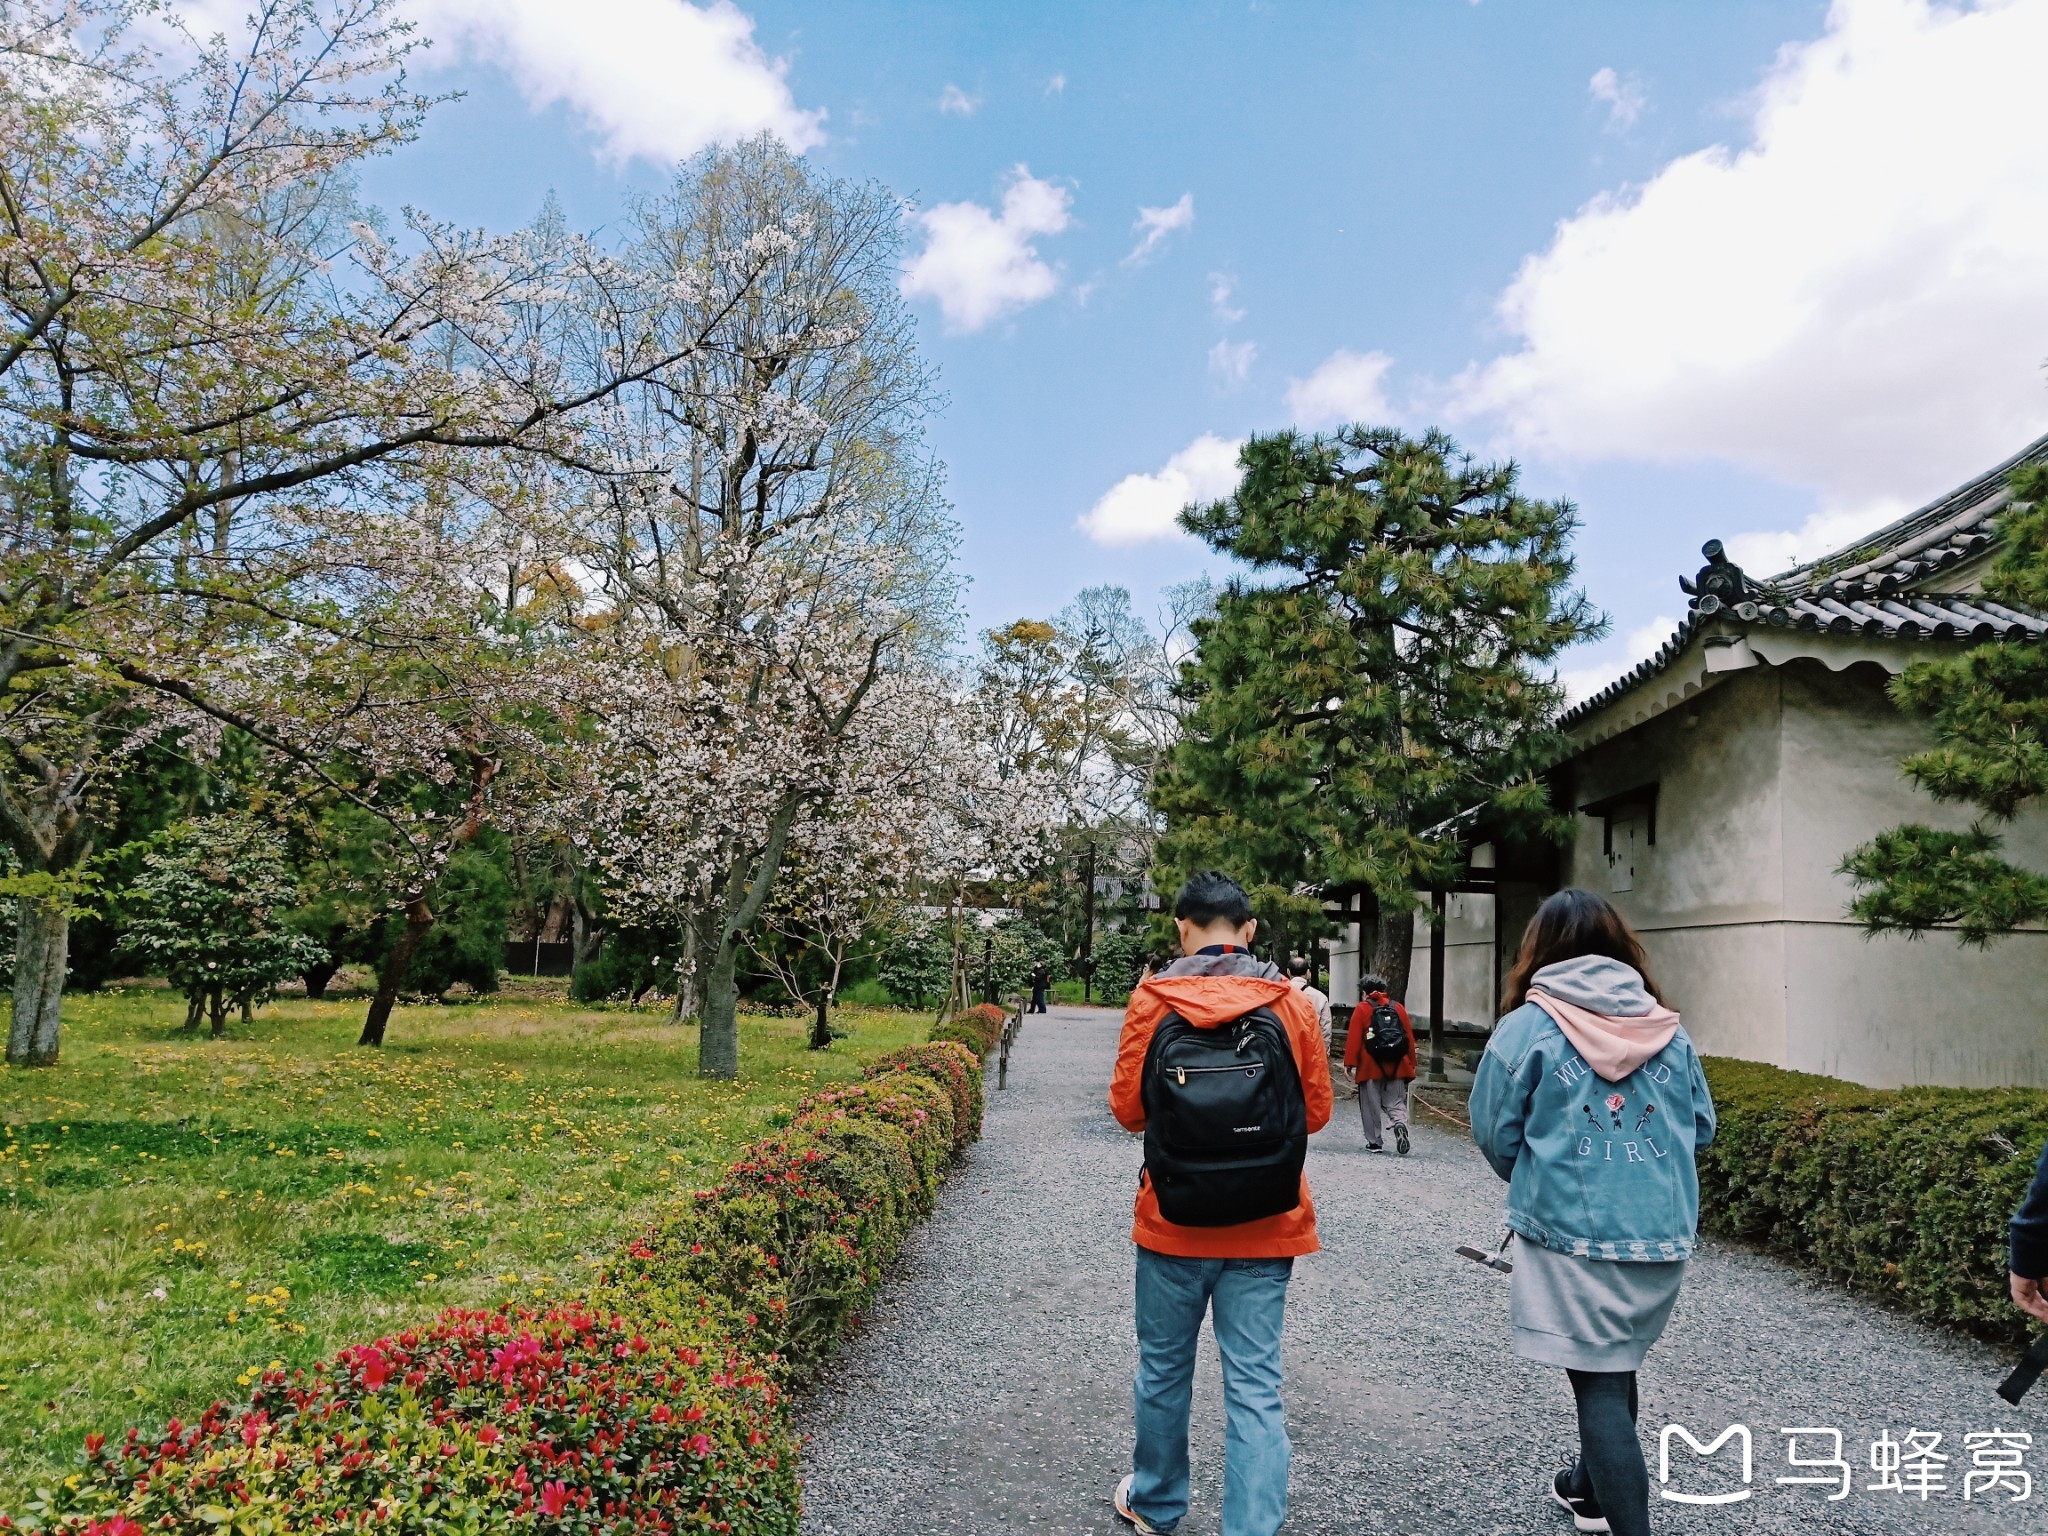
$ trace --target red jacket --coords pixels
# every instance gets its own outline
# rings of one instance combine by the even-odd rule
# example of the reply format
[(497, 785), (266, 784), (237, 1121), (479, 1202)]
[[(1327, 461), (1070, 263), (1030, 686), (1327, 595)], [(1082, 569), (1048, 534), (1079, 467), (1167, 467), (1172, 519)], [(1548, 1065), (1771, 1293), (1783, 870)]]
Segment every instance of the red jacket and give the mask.
[[(1114, 1116), (1128, 1130), (1141, 1133), (1146, 1125), (1141, 1093), (1142, 1067), (1154, 1030), (1170, 1010), (1200, 1028), (1226, 1024), (1261, 1006), (1269, 1007), (1285, 1024), (1304, 1090), (1308, 1129), (1312, 1134), (1328, 1123), (1333, 1105), (1327, 1053), (1312, 1004), (1283, 978), (1234, 975), (1163, 975), (1145, 981), (1130, 997), (1108, 1100)], [(1305, 1174), (1298, 1208), (1262, 1219), (1226, 1227), (1184, 1227), (1164, 1220), (1148, 1179), (1140, 1181), (1132, 1237), (1139, 1246), (1164, 1255), (1199, 1258), (1271, 1258), (1304, 1255), (1319, 1250), (1314, 1210)]]
[(1370, 994), (1357, 1005), (1352, 1014), (1344, 1054), (1344, 1065), (1356, 1079), (1411, 1080), (1417, 1076), (1417, 1057), (1413, 1025), (1405, 1008), (1399, 1001), (1392, 1004), (1408, 1037), (1407, 1053), (1395, 1063), (1384, 1063), (1364, 1049), (1372, 1012), (1379, 1003), (1391, 1001), (1384, 992)]

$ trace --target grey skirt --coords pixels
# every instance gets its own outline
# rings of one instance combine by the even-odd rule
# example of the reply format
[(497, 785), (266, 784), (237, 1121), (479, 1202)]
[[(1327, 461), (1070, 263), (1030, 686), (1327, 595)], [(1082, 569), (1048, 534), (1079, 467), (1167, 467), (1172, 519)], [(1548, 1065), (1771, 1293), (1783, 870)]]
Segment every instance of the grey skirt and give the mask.
[(1688, 1261), (1622, 1262), (1576, 1257), (1516, 1237), (1511, 1280), (1511, 1313), (1514, 1355), (1544, 1364), (1590, 1371), (1631, 1371), (1639, 1368), (1651, 1345), (1662, 1335), (1680, 1289)]

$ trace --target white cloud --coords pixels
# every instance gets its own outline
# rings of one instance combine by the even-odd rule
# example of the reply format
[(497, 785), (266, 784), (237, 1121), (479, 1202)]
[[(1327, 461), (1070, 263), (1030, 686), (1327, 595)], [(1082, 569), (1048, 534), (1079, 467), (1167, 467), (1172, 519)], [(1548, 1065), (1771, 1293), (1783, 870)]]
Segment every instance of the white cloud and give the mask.
[(1564, 686), (1568, 704), (1578, 703), (1613, 682), (1638, 663), (1649, 658), (1677, 631), (1678, 620), (1660, 615), (1628, 633), (1619, 647), (1605, 646), (1610, 659), (1558, 672), (1559, 680)]
[(1913, 509), (1911, 502), (1894, 498), (1859, 503), (1852, 507), (1823, 508), (1806, 519), (1798, 529), (1759, 531), (1728, 536), (1725, 541), (1728, 557), (1750, 576), (1762, 578), (1777, 574), (1849, 544)]
[(1047, 81), (1044, 91), (1045, 95), (1056, 95), (1063, 94), (1067, 84), (1067, 77), (1062, 73), (1056, 73)]
[(1234, 343), (1224, 338), (1217, 341), (1208, 354), (1208, 368), (1212, 377), (1229, 388), (1241, 385), (1246, 379), (1257, 354), (1256, 344), (1248, 340)]
[(1384, 424), (1393, 413), (1383, 389), (1385, 377), (1394, 359), (1377, 350), (1361, 354), (1341, 349), (1333, 353), (1305, 379), (1291, 379), (1285, 394), (1286, 408), (1298, 426), (1319, 427), (1355, 423)]
[(1194, 220), (1194, 205), (1192, 192), (1184, 193), (1173, 205), (1162, 207), (1141, 207), (1132, 229), (1142, 232), (1139, 242), (1124, 259), (1126, 264), (1137, 264), (1149, 259), (1157, 247), (1173, 233), (1188, 228)]
[(1220, 272), (1213, 272), (1209, 274), (1211, 308), (1216, 317), (1225, 326), (1236, 323), (1245, 317), (1245, 310), (1232, 306), (1236, 285), (1235, 278)]
[(2005, 457), (2048, 426), (2048, 138), (2039, 121), (2039, 62), (2048, 55), (2048, 0), (1991, 0), (1969, 9), (1917, 0), (1836, 0), (1823, 37), (1784, 49), (1753, 98), (1753, 141), (1747, 149), (1710, 148), (1670, 163), (1645, 186), (1597, 199), (1561, 224), (1549, 248), (1527, 259), (1499, 305), (1521, 348), (1463, 375), (1449, 404), (1455, 414), (1490, 415), (1514, 448), (1571, 460), (1726, 461), (1815, 492), (1823, 511), (1874, 526), (1886, 506), (1926, 499)]
[(939, 112), (950, 115), (971, 116), (981, 103), (981, 98), (970, 95), (955, 84), (948, 83), (942, 92), (937, 104)]
[(1642, 87), (1633, 77), (1623, 78), (1611, 67), (1603, 67), (1592, 76), (1588, 84), (1588, 91), (1594, 99), (1607, 105), (1609, 131), (1618, 131), (1634, 125), (1646, 104), (1646, 96)]
[(1097, 544), (1113, 547), (1131, 546), (1179, 534), (1176, 517), (1187, 503), (1218, 499), (1233, 492), (1241, 479), (1236, 460), (1241, 443), (1206, 433), (1169, 458), (1163, 467), (1155, 473), (1127, 475), (1108, 491), (1076, 523)]
[(450, 46), (458, 57), (479, 58), (505, 69), (534, 107), (564, 103), (600, 138), (606, 156), (620, 160), (636, 157), (665, 162), (685, 157), (712, 145), (768, 131), (799, 152), (823, 142), (823, 112), (798, 109), (787, 82), (787, 61), (768, 56), (754, 39), (754, 20), (727, 0), (692, 5), (681, 0), (580, 0), (573, 6), (554, 0), (415, 0), (414, 10), (426, 33)]
[(907, 262), (900, 285), (906, 295), (936, 299), (949, 331), (973, 333), (1001, 316), (1049, 297), (1058, 287), (1058, 274), (1039, 256), (1033, 240), (1065, 231), (1070, 221), (1071, 194), (1053, 182), (1033, 177), (1022, 163), (1013, 170), (998, 214), (974, 202), (944, 203), (915, 216), (927, 235), (923, 249)]

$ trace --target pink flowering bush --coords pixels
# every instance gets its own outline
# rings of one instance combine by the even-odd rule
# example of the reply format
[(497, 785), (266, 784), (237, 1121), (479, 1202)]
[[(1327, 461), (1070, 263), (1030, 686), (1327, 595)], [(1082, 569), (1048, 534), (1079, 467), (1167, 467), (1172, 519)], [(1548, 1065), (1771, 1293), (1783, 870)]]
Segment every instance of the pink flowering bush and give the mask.
[(803, 1100), (785, 1130), (748, 1148), (716, 1185), (679, 1200), (621, 1250), (581, 1301), (546, 1311), (447, 1311), (435, 1324), (349, 1348), (313, 1371), (266, 1372), (243, 1403), (214, 1402), (194, 1422), (88, 1440), (80, 1472), (0, 1526), (81, 1536), (270, 1536), (287, 1532), (468, 1533), (717, 1533), (721, 1536), (796, 1536), (801, 1507), (787, 1389), (813, 1375), (853, 1322), (914, 1225), (930, 1213), (948, 1161), (979, 1127), (962, 1137), (956, 1118), (958, 1050), (944, 1051)]
[(869, 1065), (865, 1075), (871, 1079), (899, 1071), (919, 1072), (944, 1086), (952, 1099), (956, 1153), (979, 1137), (984, 1110), (983, 1064), (973, 1047), (943, 1040), (929, 1044), (905, 1047), (882, 1055)]

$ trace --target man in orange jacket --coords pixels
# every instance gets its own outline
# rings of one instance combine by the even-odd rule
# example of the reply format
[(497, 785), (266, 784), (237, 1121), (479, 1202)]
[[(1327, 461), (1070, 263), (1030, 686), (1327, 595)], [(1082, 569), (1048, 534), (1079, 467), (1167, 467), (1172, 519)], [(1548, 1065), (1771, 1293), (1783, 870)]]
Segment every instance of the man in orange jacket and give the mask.
[[(1136, 1431), (1133, 1471), (1117, 1486), (1115, 1510), (1143, 1536), (1171, 1531), (1187, 1511), (1189, 1486), (1188, 1434), (1196, 1347), (1203, 1316), (1211, 1311), (1223, 1371), (1227, 1417), (1223, 1530), (1230, 1536), (1272, 1536), (1285, 1518), (1290, 1453), (1281, 1394), (1280, 1346), (1286, 1292), (1294, 1258), (1318, 1250), (1314, 1211), (1305, 1176), (1294, 1208), (1233, 1225), (1179, 1225), (1164, 1219), (1150, 1176), (1141, 1175), (1132, 1236), (1137, 1246), (1136, 1321), (1140, 1357), (1134, 1392)], [(1311, 1134), (1328, 1123), (1333, 1103), (1328, 1058), (1313, 1007), (1276, 968), (1248, 952), (1257, 928), (1243, 886), (1223, 873), (1194, 875), (1181, 889), (1174, 908), (1183, 957), (1139, 985), (1127, 1008), (1109, 1098), (1111, 1110), (1127, 1131), (1145, 1130), (1144, 1078), (1147, 1056), (1160, 1024), (1172, 1015), (1203, 1031), (1228, 1026), (1266, 1008), (1283, 1024), (1304, 1100), (1306, 1127)]]

